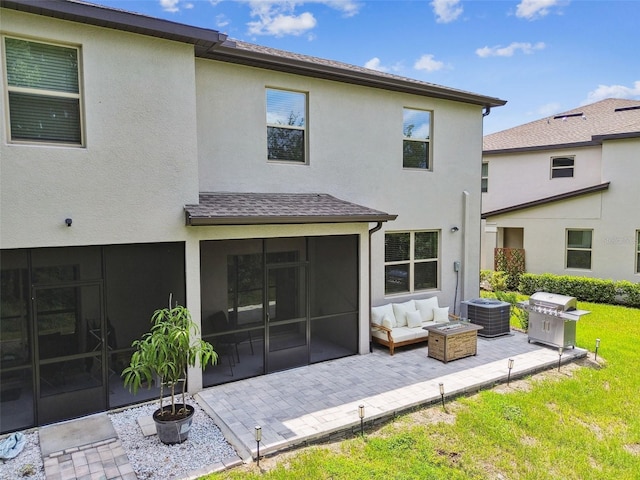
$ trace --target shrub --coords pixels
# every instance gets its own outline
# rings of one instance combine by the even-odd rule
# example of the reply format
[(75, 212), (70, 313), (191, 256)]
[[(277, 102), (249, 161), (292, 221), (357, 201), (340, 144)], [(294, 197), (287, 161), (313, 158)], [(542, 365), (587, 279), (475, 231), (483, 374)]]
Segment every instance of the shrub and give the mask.
[(480, 276), (480, 280), (481, 284), (486, 286), (489, 290), (494, 291), (507, 291), (507, 276), (506, 272), (500, 271), (482, 270)]
[(530, 295), (538, 291), (545, 291), (575, 297), (582, 301), (611, 304), (622, 304), (634, 307), (640, 307), (640, 283), (634, 283), (626, 281), (617, 281), (586, 277), (580, 277), (564, 275), (542, 274), (534, 274), (526, 273), (521, 275), (518, 289), (522, 294)]

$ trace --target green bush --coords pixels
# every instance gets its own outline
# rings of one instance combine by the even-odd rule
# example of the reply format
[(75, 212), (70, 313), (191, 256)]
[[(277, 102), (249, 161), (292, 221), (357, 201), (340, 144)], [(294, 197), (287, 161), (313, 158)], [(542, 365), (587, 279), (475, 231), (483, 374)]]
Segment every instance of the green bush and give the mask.
[(582, 301), (611, 304), (621, 304), (634, 307), (640, 307), (640, 283), (634, 283), (626, 281), (617, 281), (594, 278), (563, 275), (525, 273), (521, 275), (518, 289), (522, 294), (530, 295), (538, 291), (550, 292), (575, 297)]
[(480, 280), (481, 284), (488, 285), (488, 288), (492, 291), (507, 291), (507, 276), (506, 272), (500, 271), (485, 270), (481, 270), (480, 275)]

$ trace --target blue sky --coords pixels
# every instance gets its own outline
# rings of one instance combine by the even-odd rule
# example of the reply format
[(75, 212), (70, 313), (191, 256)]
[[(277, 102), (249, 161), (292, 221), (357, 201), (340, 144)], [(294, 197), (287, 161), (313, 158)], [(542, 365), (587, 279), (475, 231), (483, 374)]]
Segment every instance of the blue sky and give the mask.
[(468, 0), (288, 0), (93, 0), (93, 3), (119, 8), (173, 21), (217, 30), (234, 39), (366, 67), (437, 84), (501, 98), (508, 101), (506, 106), (494, 109), (484, 121), (484, 133), (488, 134), (610, 97), (640, 99), (640, 0), (602, 0)]

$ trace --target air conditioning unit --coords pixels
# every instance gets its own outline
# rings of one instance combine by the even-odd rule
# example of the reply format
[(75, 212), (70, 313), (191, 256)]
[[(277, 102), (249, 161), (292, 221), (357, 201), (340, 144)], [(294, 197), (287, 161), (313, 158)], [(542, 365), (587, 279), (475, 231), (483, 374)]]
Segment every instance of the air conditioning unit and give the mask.
[(473, 323), (481, 326), (484, 328), (478, 331), (478, 336), (485, 337), (495, 337), (510, 334), (510, 311), (511, 307), (510, 303), (494, 299), (478, 298), (461, 303), (467, 307), (466, 317)]

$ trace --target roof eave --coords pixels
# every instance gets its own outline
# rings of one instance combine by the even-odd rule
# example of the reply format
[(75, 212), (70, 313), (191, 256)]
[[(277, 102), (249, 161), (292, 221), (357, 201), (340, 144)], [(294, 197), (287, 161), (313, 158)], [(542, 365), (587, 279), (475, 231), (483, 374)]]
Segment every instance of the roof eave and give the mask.
[(267, 69), (324, 79), (388, 90), (456, 101), (487, 107), (496, 107), (505, 105), (508, 101), (497, 98), (485, 96), (434, 85), (429, 85), (411, 82), (398, 77), (386, 77), (378, 75), (374, 71), (368, 73), (332, 66), (317, 64), (306, 60), (287, 58), (275, 55), (229, 47), (223, 45), (199, 55), (203, 58)]
[(525, 209), (544, 205), (558, 201), (569, 199), (584, 195), (600, 192), (608, 189), (611, 182), (606, 182), (604, 183), (560, 194), (532, 201), (495, 210), (481, 214), (481, 218), (484, 219), (491, 217)]
[(566, 143), (552, 144), (532, 146), (497, 149), (483, 149), (483, 155), (492, 155), (516, 153), (523, 153), (536, 151), (556, 149), (577, 148), (590, 147), (600, 145), (602, 141), (594, 140), (589, 141)]
[(393, 221), (397, 218), (397, 215), (364, 215), (342, 216), (226, 216), (204, 217), (193, 216), (186, 212), (186, 226), (213, 226), (268, 225), (272, 224), (285, 225), (313, 224), (334, 223), (367, 223)]

